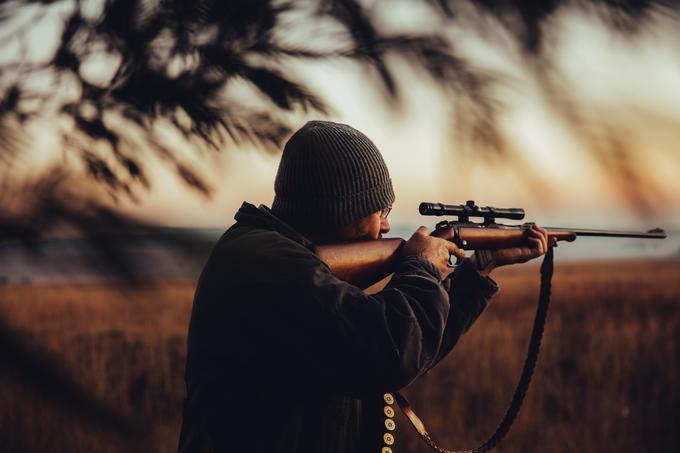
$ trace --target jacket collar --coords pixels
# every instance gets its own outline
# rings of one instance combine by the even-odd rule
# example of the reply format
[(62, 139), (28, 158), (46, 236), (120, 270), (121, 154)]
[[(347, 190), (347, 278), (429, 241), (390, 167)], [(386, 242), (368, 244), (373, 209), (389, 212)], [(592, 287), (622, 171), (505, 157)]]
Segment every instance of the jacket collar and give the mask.
[(262, 228), (276, 231), (279, 233), (311, 250), (314, 250), (314, 244), (309, 240), (299, 233), (292, 227), (279, 218), (275, 216), (267, 206), (263, 205), (256, 207), (248, 202), (244, 202), (235, 215), (235, 220), (240, 223), (257, 228)]

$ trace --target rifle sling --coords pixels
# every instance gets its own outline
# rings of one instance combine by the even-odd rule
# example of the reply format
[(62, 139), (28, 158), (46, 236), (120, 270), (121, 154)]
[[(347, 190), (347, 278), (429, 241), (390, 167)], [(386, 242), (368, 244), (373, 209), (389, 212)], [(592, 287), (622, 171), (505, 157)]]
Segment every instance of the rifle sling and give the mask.
[(509, 430), (518, 414), (533, 375), (539, 351), (550, 301), (551, 283), (553, 271), (553, 247), (550, 245), (542, 263), (541, 270), (540, 294), (530, 341), (522, 373), (508, 408), (494, 433), (479, 447), (469, 450), (449, 450), (439, 447), (430, 436), (423, 423), (413, 410), (405, 397), (399, 392), (395, 393), (397, 403), (403, 412), (420, 436), (428, 446), (439, 453), (483, 453), (491, 450), (500, 443)]

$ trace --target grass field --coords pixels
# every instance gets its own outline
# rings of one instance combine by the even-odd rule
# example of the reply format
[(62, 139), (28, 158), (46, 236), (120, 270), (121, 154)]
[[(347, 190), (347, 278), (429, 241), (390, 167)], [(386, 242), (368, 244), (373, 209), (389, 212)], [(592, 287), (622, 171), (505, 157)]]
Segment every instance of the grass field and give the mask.
[[(144, 287), (122, 289), (113, 284), (69, 285), (0, 284), (0, 314), (5, 338), (19, 339), (33, 357), (47, 362), (48, 368), (11, 366), (0, 369), (0, 441), (3, 452), (91, 452), (146, 451), (169, 452), (176, 450), (184, 388), (185, 335), (191, 305), (193, 281), (164, 281)], [(553, 286), (553, 299), (537, 369), (522, 411), (505, 441), (497, 448), (501, 452), (680, 452), (680, 261), (654, 261), (557, 263)], [(522, 367), (538, 291), (538, 267), (529, 265), (501, 270), (494, 275), (502, 292), (447, 359), (404, 392), (435, 439), (448, 449), (474, 448), (490, 434), (505, 410)], [(397, 415), (397, 452), (427, 452), (402, 415)], [(79, 390), (102, 403), (95, 409), (80, 401), (77, 393), (57, 395), (61, 388), (50, 383), (60, 377), (76, 384)], [(128, 420), (137, 430), (115, 424), (97, 413), (102, 406)]]

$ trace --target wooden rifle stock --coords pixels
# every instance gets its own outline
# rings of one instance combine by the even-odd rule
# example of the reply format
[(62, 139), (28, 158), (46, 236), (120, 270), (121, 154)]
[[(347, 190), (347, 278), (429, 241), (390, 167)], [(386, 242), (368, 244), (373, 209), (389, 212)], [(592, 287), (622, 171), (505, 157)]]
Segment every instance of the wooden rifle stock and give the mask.
[[(316, 245), (316, 251), (321, 260), (326, 263), (336, 277), (362, 288), (366, 288), (393, 273), (401, 255), (401, 248), (406, 240), (399, 238), (389, 238), (348, 243)], [(525, 245), (526, 231), (531, 224), (511, 226), (501, 225), (486, 226), (474, 224), (470, 226), (459, 226), (453, 222), (446, 226), (437, 228), (431, 235), (455, 242), (460, 248), (467, 250), (508, 248)], [(652, 238), (661, 239), (667, 236), (661, 228), (644, 232), (605, 230), (577, 229), (547, 227), (549, 238), (553, 238), (557, 241), (573, 241), (579, 236), (619, 237), (638, 238)]]
[(393, 273), (401, 255), (401, 248), (405, 242), (402, 238), (391, 238), (385, 239), (369, 240), (349, 243), (329, 244), (316, 245), (316, 252), (323, 262), (329, 266), (333, 274), (340, 279), (349, 282), (361, 288), (366, 288)]

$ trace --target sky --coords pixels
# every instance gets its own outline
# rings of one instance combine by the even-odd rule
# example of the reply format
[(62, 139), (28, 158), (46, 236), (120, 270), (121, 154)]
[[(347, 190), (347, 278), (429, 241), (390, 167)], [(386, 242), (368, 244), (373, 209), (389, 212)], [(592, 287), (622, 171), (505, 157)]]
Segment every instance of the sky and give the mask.
[[(388, 106), (366, 68), (342, 61), (297, 65), (291, 68), (330, 104), (332, 112), (326, 119), (347, 123), (367, 134), (382, 152), (390, 170), (397, 198), (390, 217), (394, 225), (409, 227), (430, 221), (416, 215), (419, 201), (435, 201), (457, 204), (473, 198), (480, 205), (526, 208), (528, 219), (544, 224), (608, 228), (680, 228), (680, 178), (676, 178), (680, 156), (680, 50), (678, 46), (678, 18), (655, 17), (646, 31), (634, 41), (612, 33), (595, 16), (574, 8), (559, 14), (546, 40), (555, 50), (551, 61), (561, 89), (568, 93), (587, 127), (588, 135), (579, 134), (557, 113), (553, 100), (547, 97), (512, 39), (500, 27), (483, 32), (463, 24), (450, 31), (455, 46), (478, 67), (500, 75), (503, 82), (495, 93), (503, 106), (501, 129), (519, 159), (499, 160), (481, 158), (476, 150), (464, 149), (455, 135), (455, 119), (451, 121), (452, 101), (426, 81), (423, 75), (403, 65), (398, 73), (404, 99), (397, 110)], [(273, 198), (273, 184), (279, 156), (247, 147), (233, 148), (194, 161), (195, 169), (208, 177), (215, 190), (210, 200), (187, 189), (173, 174), (157, 168), (152, 170), (153, 189), (141, 195), (141, 202), (122, 206), (127, 212), (158, 224), (191, 227), (223, 227), (232, 223), (233, 214), (243, 201), (269, 205)], [(627, 193), (612, 182), (606, 166), (596, 164), (587, 150), (604, 130), (614, 130), (633, 151), (635, 163), (657, 196), (647, 217), (631, 209)], [(32, 52), (49, 54), (50, 43), (56, 43), (60, 28), (48, 16), (32, 35)], [(35, 135), (36, 160), (46, 162), (60, 154), (48, 132)], [(420, 22), (431, 20), (423, 10), (415, 10), (401, 1), (386, 17), (387, 24), (415, 17)], [(298, 126), (319, 116), (300, 117)], [(6, 58), (13, 50), (4, 49), (0, 56)]]
[[(479, 159), (474, 152), (462, 152), (452, 133), (451, 101), (423, 80), (423, 76), (405, 67), (400, 74), (404, 97), (397, 113), (388, 107), (363, 67), (344, 62), (315, 63), (294, 69), (329, 102), (334, 111), (327, 119), (351, 124), (369, 136), (381, 150), (389, 167), (397, 196), (391, 216), (395, 225), (416, 225), (424, 221), (416, 215), (419, 201), (436, 201), (457, 204), (472, 198), (482, 205), (525, 208), (529, 218), (540, 223), (603, 228), (645, 228), (660, 225), (670, 228), (680, 227), (680, 178), (676, 178), (680, 156), (680, 54), (672, 27), (678, 23), (661, 17), (634, 43), (607, 31), (598, 20), (584, 13), (561, 14), (556, 32), (549, 37), (560, 50), (555, 53), (554, 64), (563, 88), (576, 100), (584, 119), (596, 138), (600, 128), (614, 128), (633, 149), (635, 162), (659, 193), (647, 218), (628, 207), (627, 195), (607, 177), (608, 167), (595, 164), (587, 148), (592, 137), (579, 137), (555, 112), (554, 107), (538, 87), (534, 76), (523, 66), (521, 54), (504, 36), (480, 36), (473, 30), (459, 30), (456, 45), (480, 67), (501, 74), (505, 81), (498, 94), (505, 106), (501, 120), (504, 133), (525, 162)], [(166, 177), (142, 204), (133, 209), (142, 215), (180, 226), (217, 226), (227, 224), (242, 201), (270, 204), (273, 197), (273, 184), (279, 157), (248, 148), (228, 151), (204, 168), (214, 172), (215, 194), (211, 200), (203, 200), (173, 184), (173, 177)]]

